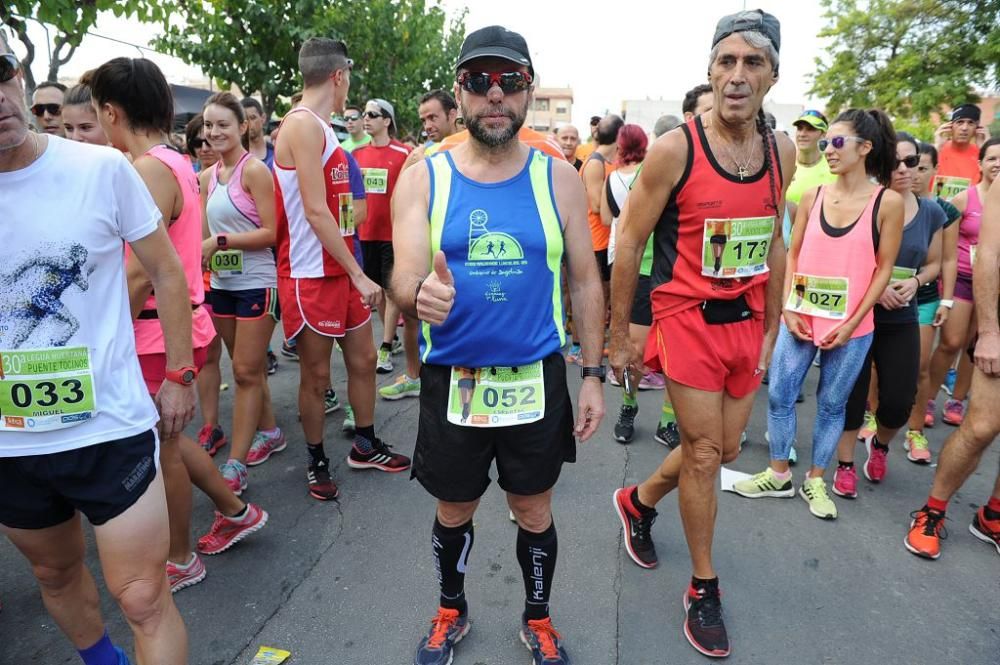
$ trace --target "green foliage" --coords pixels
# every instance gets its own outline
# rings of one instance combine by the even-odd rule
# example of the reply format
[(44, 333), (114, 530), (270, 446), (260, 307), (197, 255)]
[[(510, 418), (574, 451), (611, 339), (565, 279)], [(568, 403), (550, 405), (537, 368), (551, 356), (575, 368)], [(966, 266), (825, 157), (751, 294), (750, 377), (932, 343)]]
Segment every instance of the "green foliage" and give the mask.
[(898, 120), (919, 124), (928, 120), (931, 114), (958, 103), (979, 101), (975, 90), (996, 87), (1000, 76), (1000, 0), (822, 0), (827, 24), (818, 37), (828, 40), (828, 63), (818, 58), (811, 93), (829, 99), (829, 111), (834, 114), (847, 107), (880, 107)]

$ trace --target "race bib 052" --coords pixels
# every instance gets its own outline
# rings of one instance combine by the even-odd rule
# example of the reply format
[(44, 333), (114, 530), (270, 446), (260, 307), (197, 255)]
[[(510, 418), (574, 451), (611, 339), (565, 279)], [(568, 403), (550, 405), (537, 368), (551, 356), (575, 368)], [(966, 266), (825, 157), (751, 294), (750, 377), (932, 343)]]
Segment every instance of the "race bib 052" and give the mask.
[(526, 366), (473, 369), (453, 367), (450, 384), (447, 415), (448, 422), (458, 425), (472, 427), (503, 427), (530, 423), (542, 419), (545, 411), (545, 393), (542, 360)]

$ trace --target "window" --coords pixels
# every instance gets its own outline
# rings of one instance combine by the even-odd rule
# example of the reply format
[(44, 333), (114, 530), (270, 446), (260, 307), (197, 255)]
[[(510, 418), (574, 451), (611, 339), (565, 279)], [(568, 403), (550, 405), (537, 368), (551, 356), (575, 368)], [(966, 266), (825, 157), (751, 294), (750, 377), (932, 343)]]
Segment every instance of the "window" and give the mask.
[(569, 111), (568, 106), (564, 103), (559, 103), (556, 107), (556, 113), (560, 115), (568, 115)]
[(537, 111), (549, 111), (549, 99), (545, 98), (540, 99), (536, 99), (534, 103), (534, 109)]

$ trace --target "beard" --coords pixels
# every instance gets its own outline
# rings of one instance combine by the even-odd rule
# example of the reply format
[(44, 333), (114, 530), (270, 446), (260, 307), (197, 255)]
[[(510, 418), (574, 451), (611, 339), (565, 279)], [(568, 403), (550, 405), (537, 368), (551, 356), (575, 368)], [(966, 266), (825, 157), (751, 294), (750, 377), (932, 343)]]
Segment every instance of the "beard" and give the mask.
[[(518, 110), (502, 104), (498, 105), (488, 104), (484, 110), (478, 115), (471, 115), (463, 103), (461, 110), (471, 137), (489, 148), (498, 148), (506, 145), (516, 138), (525, 121), (529, 102), (527, 98), (522, 108)], [(511, 123), (509, 127), (503, 128), (490, 128), (483, 125), (482, 118), (488, 115), (495, 115), (500, 114), (510, 119)]]

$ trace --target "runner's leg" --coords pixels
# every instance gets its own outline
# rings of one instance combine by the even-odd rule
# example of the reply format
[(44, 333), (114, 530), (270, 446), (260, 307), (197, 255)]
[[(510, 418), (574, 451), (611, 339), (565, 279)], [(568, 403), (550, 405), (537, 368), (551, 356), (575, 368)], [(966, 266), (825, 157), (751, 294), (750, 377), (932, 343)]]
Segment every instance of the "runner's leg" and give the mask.
[[(321, 335), (305, 326), (296, 337), (300, 360), (300, 385), (298, 402), (303, 431), (307, 444), (315, 444), (323, 441), (325, 420), (324, 395), (330, 380), (330, 360), (334, 339)], [(346, 337), (341, 340), (346, 364), (350, 355), (347, 348)], [(374, 387), (374, 369), (372, 369), (372, 384)], [(371, 333), (368, 327), (369, 337)]]
[(403, 341), (406, 360), (406, 375), (412, 379), (419, 378), (420, 372), (419, 343), (418, 339), (419, 335), (420, 322), (416, 319), (404, 315), (404, 336)]
[(233, 411), (233, 422), (230, 458), (245, 463), (251, 445), (262, 413), (264, 390), (266, 382), (266, 348), (274, 329), (275, 319), (269, 315), (265, 315), (258, 319), (250, 320), (233, 320), (235, 330), (232, 358), (234, 379), (236, 383), (236, 390)]
[[(195, 442), (183, 434), (178, 437), (178, 443), (183, 463), (191, 483), (210, 498), (218, 511), (227, 516), (231, 517), (242, 511), (245, 504), (233, 492), (228, 486), (209, 455)], [(188, 553), (184, 558), (178, 559), (171, 558), (171, 561), (182, 563), (187, 562)], [(189, 518), (188, 529), (190, 529), (190, 511)], [(171, 553), (173, 557), (174, 552), (172, 547)]]
[(169, 560), (181, 564), (186, 563), (191, 557), (192, 549), (190, 535), (190, 524), (192, 509), (192, 483), (181, 453), (180, 436), (160, 440), (160, 463), (166, 495), (169, 519)]
[(941, 328), (940, 340), (932, 355), (930, 363), (929, 376), (932, 395), (936, 394), (944, 380), (945, 376), (954, 363), (959, 353), (964, 350), (973, 308), (973, 303), (956, 299), (951, 313)]
[[(344, 352), (344, 360), (348, 378), (348, 392), (349, 402), (354, 411), (357, 428), (374, 425), (375, 384), (375, 374), (376, 352), (372, 339), (372, 330), (370, 321), (360, 327), (347, 331), (339, 341)], [(392, 313), (386, 307), (388, 315)], [(393, 316), (399, 316), (397, 310)]]
[(918, 388), (917, 396), (908, 421), (908, 430), (922, 432), (924, 428), (925, 415), (927, 402), (932, 399), (937, 390), (931, 388), (929, 369), (930, 369), (930, 359), (934, 340), (937, 333), (937, 328), (923, 324), (920, 328), (920, 358)]
[(221, 335), (217, 335), (207, 348), (206, 363), (199, 372), (197, 380), (197, 386), (199, 402), (201, 408), (203, 425), (219, 425), (219, 396), (221, 381), (221, 375), (220, 362), (222, 350), (222, 342)]

